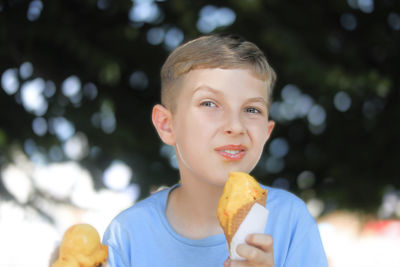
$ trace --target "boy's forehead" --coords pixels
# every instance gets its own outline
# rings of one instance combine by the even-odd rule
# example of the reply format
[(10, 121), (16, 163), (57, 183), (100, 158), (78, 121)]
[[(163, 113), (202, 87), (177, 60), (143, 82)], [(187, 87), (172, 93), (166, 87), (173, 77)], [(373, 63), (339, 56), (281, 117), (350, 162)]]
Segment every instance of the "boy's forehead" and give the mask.
[(206, 66), (202, 67), (197, 67), (190, 70), (187, 74), (192, 72), (201, 71), (222, 71), (226, 70), (237, 71), (243, 70), (247, 71), (253, 75), (258, 77), (259, 76), (260, 76), (257, 72), (252, 66), (248, 65), (240, 65), (236, 66), (231, 66), (225, 67), (227, 66), (209, 67)]
[(247, 69), (224, 69), (215, 68), (211, 69), (198, 69), (190, 71), (183, 77), (179, 83), (179, 95), (185, 98), (190, 98), (196, 95), (206, 93), (216, 95), (222, 95), (230, 94), (230, 92), (246, 92), (245, 98), (256, 98), (260, 99), (264, 102), (268, 103), (268, 86), (266, 82), (253, 75), (252, 71)]
[[(180, 76), (179, 87), (185, 87), (189, 86), (192, 90), (202, 85), (206, 87), (208, 86), (212, 88), (214, 87), (211, 85), (216, 85), (235, 81), (239, 81), (243, 83), (257, 83), (262, 84), (267, 91), (267, 84), (265, 80), (261, 78), (255, 71), (250, 68), (229, 68), (231, 69), (223, 68), (199, 68), (190, 71), (181, 77)], [(191, 87), (195, 85), (195, 88)]]

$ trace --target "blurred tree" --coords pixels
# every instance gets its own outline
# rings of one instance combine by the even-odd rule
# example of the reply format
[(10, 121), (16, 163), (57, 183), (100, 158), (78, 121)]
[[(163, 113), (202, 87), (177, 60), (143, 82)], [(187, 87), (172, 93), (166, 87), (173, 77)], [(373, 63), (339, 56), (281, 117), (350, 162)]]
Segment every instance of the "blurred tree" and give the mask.
[[(374, 1), (341, 0), (331, 1), (292, 1), (232, 0), (216, 1), (94, 0), (78, 1), (4, 0), (0, 2), (0, 70), (1, 78), (0, 103), (0, 165), (4, 167), (16, 160), (12, 152), (19, 149), (33, 160), (46, 163), (75, 160), (91, 171), (97, 188), (103, 187), (102, 174), (114, 159), (120, 159), (131, 167), (135, 174), (131, 182), (140, 184), (144, 198), (152, 186), (175, 183), (178, 179), (176, 170), (170, 164), (171, 159), (159, 140), (151, 124), (150, 117), (152, 106), (159, 101), (159, 70), (168, 53), (179, 44), (202, 34), (221, 31), (239, 34), (256, 43), (265, 51), (279, 78), (274, 94), (271, 116), (278, 124), (261, 162), (253, 172), (262, 182), (294, 191), (306, 200), (316, 197), (324, 200), (326, 209), (341, 207), (372, 211), (378, 209), (386, 185), (400, 186), (398, 170), (400, 143), (396, 140), (400, 133), (399, 88), (400, 84), (397, 68), (400, 62), (398, 50), (400, 34), (400, 3), (394, 0)], [(3, 197), (13, 197), (0, 178), (0, 192)], [(78, 147), (68, 151), (72, 139)]]

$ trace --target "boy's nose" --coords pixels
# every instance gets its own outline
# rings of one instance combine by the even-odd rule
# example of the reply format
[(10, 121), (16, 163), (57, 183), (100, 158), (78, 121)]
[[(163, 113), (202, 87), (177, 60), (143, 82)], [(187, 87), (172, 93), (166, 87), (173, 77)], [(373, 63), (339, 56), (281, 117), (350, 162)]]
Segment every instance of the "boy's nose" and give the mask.
[(240, 134), (242, 134), (246, 132), (246, 129), (244, 125), (240, 116), (230, 116), (227, 119), (225, 126), (224, 132), (229, 135)]

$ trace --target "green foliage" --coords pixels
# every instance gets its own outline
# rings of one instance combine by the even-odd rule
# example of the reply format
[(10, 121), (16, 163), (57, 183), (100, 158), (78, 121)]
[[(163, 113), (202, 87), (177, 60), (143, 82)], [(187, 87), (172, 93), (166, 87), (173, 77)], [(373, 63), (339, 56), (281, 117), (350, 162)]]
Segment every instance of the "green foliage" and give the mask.
[[(178, 181), (177, 172), (171, 166), (168, 159), (160, 154), (161, 144), (150, 122), (151, 107), (159, 101), (159, 69), (172, 47), (167, 41), (168, 33), (179, 42), (188, 40), (201, 34), (197, 26), (202, 8), (207, 5), (216, 5), (216, 1), (147, 1), (158, 7), (158, 14), (152, 20), (143, 16), (142, 21), (129, 18), (133, 8), (141, 1), (55, 1), (10, 1), (0, 1), (0, 75), (9, 69), (18, 69), (18, 89), (13, 93), (0, 92), (0, 163), (3, 167), (12, 162), (11, 146), (18, 144), (22, 148), (27, 140), (33, 140), (48, 162), (55, 161), (48, 155), (52, 146), (61, 147), (63, 143), (51, 129), (42, 135), (36, 135), (31, 126), (36, 117), (44, 118), (49, 124), (55, 118), (63, 117), (73, 123), (75, 131), (85, 134), (88, 140), (90, 152), (78, 161), (91, 171), (98, 188), (102, 188), (101, 174), (114, 159), (120, 159), (130, 165), (136, 174), (133, 182), (141, 184), (143, 197), (147, 195), (151, 187), (165, 184), (170, 185)], [(306, 198), (319, 197), (327, 203), (326, 208), (345, 207), (373, 210), (378, 208), (385, 186), (390, 185), (400, 187), (398, 167), (400, 126), (399, 93), (400, 82), (398, 73), (400, 24), (399, 3), (391, 0), (375, 1), (371, 12), (361, 6), (351, 7), (356, 1), (292, 1), (224, 0), (213, 8), (229, 7), (236, 15), (234, 24), (217, 27), (213, 30), (239, 34), (256, 43), (263, 49), (279, 76), (274, 95), (275, 101), (284, 103), (283, 90), (289, 84), (295, 85), (301, 93), (323, 108), (326, 117), (320, 125), (312, 125), (308, 115), (279, 119), (273, 138), (284, 137), (290, 151), (276, 162), (285, 165), (275, 172), (265, 163), (272, 154), (267, 146), (263, 160), (253, 173), (264, 183), (273, 184), (277, 181), (285, 181), (286, 188)], [(43, 114), (25, 111), (21, 101), (22, 84), (42, 77), (48, 90), (53, 83), (56, 92), (45, 97), (48, 107)], [(69, 98), (62, 90), (63, 81), (72, 76), (78, 77), (81, 85), (78, 94)], [(334, 102), (338, 92), (345, 92), (352, 101), (347, 109), (339, 111)], [(312, 172), (316, 179), (304, 188), (299, 187), (299, 175), (306, 170)], [(21, 65), (30, 61), (34, 72), (26, 78), (21, 71)], [(160, 42), (149, 43), (150, 33), (159, 31)], [(183, 39), (179, 41), (179, 35), (173, 35), (174, 30), (183, 33)], [(60, 160), (70, 160), (65, 153)]]

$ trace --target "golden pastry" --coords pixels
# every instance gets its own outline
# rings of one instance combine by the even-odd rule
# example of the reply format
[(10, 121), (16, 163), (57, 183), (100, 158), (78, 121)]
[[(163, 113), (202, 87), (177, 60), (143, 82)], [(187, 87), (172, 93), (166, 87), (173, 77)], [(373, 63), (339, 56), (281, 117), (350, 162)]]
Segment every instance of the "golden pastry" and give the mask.
[(246, 173), (240, 172), (231, 172), (224, 187), (223, 193), (219, 200), (217, 214), (218, 219), (223, 230), (228, 243), (230, 245), (232, 238), (238, 229), (240, 225), (254, 204), (257, 203), (265, 207), (267, 196), (267, 190), (261, 188), (257, 181), (253, 177)]
[(65, 233), (60, 246), (58, 259), (52, 265), (52, 267), (102, 267), (106, 264), (108, 256), (108, 246), (101, 244), (99, 234), (95, 228), (88, 224), (77, 224), (70, 227)]

